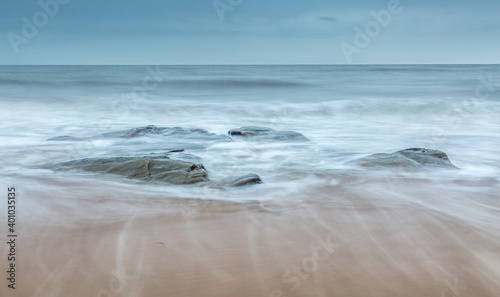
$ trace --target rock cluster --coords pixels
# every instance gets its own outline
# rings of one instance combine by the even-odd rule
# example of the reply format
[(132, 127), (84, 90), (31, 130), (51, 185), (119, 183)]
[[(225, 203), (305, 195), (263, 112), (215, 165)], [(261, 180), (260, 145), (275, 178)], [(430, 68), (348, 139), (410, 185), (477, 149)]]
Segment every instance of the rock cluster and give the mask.
[[(51, 141), (77, 141), (100, 138), (111, 138), (132, 139), (149, 136), (163, 137), (170, 146), (171, 150), (163, 155), (150, 155), (126, 157), (118, 157), (75, 160), (50, 166), (55, 170), (81, 170), (103, 174), (112, 174), (149, 182), (162, 182), (179, 185), (186, 185), (207, 182), (211, 182), (206, 169), (196, 156), (182, 153), (185, 149), (196, 148), (212, 143), (233, 141), (233, 138), (237, 139), (257, 141), (292, 142), (309, 142), (308, 138), (298, 132), (290, 131), (279, 131), (268, 128), (252, 126), (229, 130), (228, 134), (232, 137), (214, 134), (202, 129), (164, 128), (151, 125), (143, 127), (103, 134), (99, 136), (88, 138), (80, 138), (69, 136), (62, 136), (49, 139)], [(436, 150), (421, 148), (412, 148), (390, 153), (374, 154), (349, 162), (356, 166), (382, 169), (393, 168), (410, 170), (426, 168), (449, 168), (458, 169), (450, 161), (446, 153)], [(237, 187), (262, 183), (261, 178), (256, 174), (251, 173), (240, 177), (230, 177), (216, 184), (227, 186)]]

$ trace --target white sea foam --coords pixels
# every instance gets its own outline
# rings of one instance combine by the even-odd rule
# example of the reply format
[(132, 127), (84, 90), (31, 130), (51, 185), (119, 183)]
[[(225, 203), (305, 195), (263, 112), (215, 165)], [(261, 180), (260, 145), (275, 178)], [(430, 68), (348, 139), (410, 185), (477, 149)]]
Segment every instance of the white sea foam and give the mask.
[[(2, 87), (0, 116), (2, 131), (0, 136), (2, 175), (41, 175), (36, 166), (80, 158), (157, 153), (164, 153), (166, 145), (162, 137), (146, 137), (133, 141), (98, 139), (81, 142), (47, 142), (48, 138), (59, 136), (89, 137), (108, 132), (148, 125), (171, 127), (177, 126), (202, 128), (217, 134), (226, 134), (229, 129), (252, 125), (300, 132), (312, 141), (307, 144), (234, 142), (208, 145), (206, 150), (189, 151), (200, 157), (214, 180), (255, 172), (264, 179), (265, 184), (251, 190), (238, 192), (238, 196), (266, 200), (306, 191), (310, 187), (329, 183), (338, 174), (364, 174), (351, 172), (346, 162), (372, 153), (391, 152), (412, 147), (423, 147), (444, 150), (462, 171), (426, 174), (428, 179), (478, 179), (497, 178), (500, 174), (499, 148), (500, 140), (500, 67), (496, 65), (477, 66), (165, 66), (160, 66), (161, 78), (143, 93), (134, 93), (149, 73), (145, 66), (104, 67), (0, 66), (0, 80)], [(164, 190), (181, 197), (202, 197), (207, 192), (195, 187), (180, 187), (164, 186)], [(214, 197), (232, 199), (234, 193), (213, 192)], [(488, 85), (477, 94), (476, 89), (490, 79)], [(45, 175), (50, 176), (55, 173), (44, 171)]]

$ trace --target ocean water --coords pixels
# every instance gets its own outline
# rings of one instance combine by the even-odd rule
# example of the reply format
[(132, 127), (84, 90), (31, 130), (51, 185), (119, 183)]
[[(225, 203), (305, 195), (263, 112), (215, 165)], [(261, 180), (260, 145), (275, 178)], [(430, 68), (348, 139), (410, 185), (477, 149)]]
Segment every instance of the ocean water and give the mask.
[[(106, 287), (113, 271), (122, 264), (135, 273), (138, 281), (129, 281), (126, 293), (151, 296), (167, 291), (169, 296), (203, 295), (210, 296), (234, 296), (234, 291), (247, 292), (249, 296), (267, 296), (274, 287), (287, 289), (281, 278), (284, 271), (307, 256), (316, 237), (332, 236), (341, 246), (330, 262), (318, 263), (320, 271), (303, 283), (301, 296), (333, 296), (343, 291), (355, 296), (400, 296), (443, 296), (457, 280), (467, 288), (463, 296), (495, 296), (499, 289), (500, 163), (500, 65), (391, 65), (305, 66), (0, 66), (0, 185), (18, 188), (21, 231), (25, 245), (24, 263), (36, 263), (22, 270), (26, 278), (30, 273), (35, 281), (22, 288), (28, 295), (61, 296), (63, 291), (89, 296)], [(307, 143), (240, 141), (206, 144), (204, 149), (187, 150), (203, 163), (213, 182), (254, 172), (262, 178), (263, 184), (240, 188), (213, 187), (207, 184), (184, 186), (146, 183), (93, 173), (52, 171), (43, 166), (83, 158), (144, 155), (166, 153), (170, 144), (159, 135), (126, 139), (91, 138), (85, 141), (46, 141), (57, 136), (89, 137), (149, 125), (161, 127), (203, 128), (213, 133), (227, 135), (228, 130), (245, 126), (259, 126), (300, 132), (311, 140)], [(444, 151), (459, 170), (436, 169), (415, 171), (361, 169), (347, 163), (373, 153), (389, 153), (416, 146)], [(253, 206), (264, 215), (235, 208), (238, 203)], [(239, 282), (233, 277), (243, 272), (249, 283)], [(225, 287), (226, 295), (217, 292)]]
[[(37, 168), (41, 165), (83, 158), (138, 155), (165, 152), (165, 144), (161, 137), (149, 137), (136, 141), (98, 139), (81, 142), (47, 142), (49, 138), (63, 135), (88, 137), (110, 132), (149, 125), (168, 127), (202, 128), (216, 134), (227, 134), (227, 130), (245, 126), (260, 126), (300, 132), (312, 141), (306, 145), (275, 142), (242, 142), (209, 144), (205, 150), (188, 151), (200, 158), (214, 180), (237, 176), (251, 172), (259, 174), (266, 183), (256, 189), (237, 192), (238, 199), (270, 199), (290, 197), (316, 185), (335, 183), (351, 169), (345, 163), (368, 154), (391, 152), (407, 148), (422, 147), (445, 151), (455, 165), (462, 169), (458, 172), (425, 172), (419, 175), (427, 177), (456, 179), (497, 178), (500, 172), (500, 65), (418, 65), (326, 66), (0, 66), (1, 106), (1, 159), (3, 176), (44, 176), (50, 178), (61, 174)], [(164, 186), (161, 190), (178, 197), (235, 199), (232, 191), (201, 190), (195, 187)], [(69, 174), (74, 178), (94, 178), (87, 175)], [(414, 177), (420, 173), (410, 173)]]
[[(456, 165), (463, 169), (460, 173), (478, 177), (499, 176), (500, 113), (500, 65), (409, 65), (391, 66), (378, 65), (372, 66), (0, 66), (1, 137), (3, 174), (28, 174), (31, 166), (76, 158), (127, 153), (127, 142), (97, 141), (77, 144), (46, 142), (48, 138), (63, 135), (83, 137), (148, 125), (171, 127), (203, 128), (213, 133), (224, 134), (230, 129), (246, 126), (263, 126), (275, 129), (299, 131), (313, 142), (309, 145), (292, 145), (276, 143), (235, 143), (209, 146), (206, 151), (198, 152), (213, 174), (250, 171), (260, 174), (267, 180), (277, 179), (288, 172), (321, 173), (342, 168), (347, 161), (372, 153), (389, 152), (412, 147), (425, 147), (445, 151)], [(149, 146), (143, 146), (144, 152), (161, 152), (162, 139), (147, 139)]]

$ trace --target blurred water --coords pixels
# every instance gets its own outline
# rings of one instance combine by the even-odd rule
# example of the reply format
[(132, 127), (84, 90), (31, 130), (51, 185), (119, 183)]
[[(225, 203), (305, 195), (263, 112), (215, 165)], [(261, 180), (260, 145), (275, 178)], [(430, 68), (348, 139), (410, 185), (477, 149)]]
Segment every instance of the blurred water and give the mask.
[[(37, 169), (38, 165), (88, 157), (164, 153), (165, 142), (159, 137), (146, 137), (135, 141), (113, 140), (96, 140), (76, 143), (68, 142), (47, 142), (48, 138), (63, 135), (86, 137), (119, 130), (149, 125), (168, 127), (204, 128), (213, 133), (226, 134), (229, 129), (250, 125), (298, 131), (313, 141), (308, 144), (234, 142), (208, 145), (206, 150), (190, 152), (200, 157), (214, 179), (255, 172), (267, 182), (259, 189), (248, 192), (248, 198), (271, 199), (294, 192), (299, 193), (305, 188), (326, 183), (325, 176), (341, 175), (346, 162), (371, 153), (390, 152), (412, 147), (434, 148), (447, 152), (453, 163), (463, 169), (459, 172), (436, 174), (435, 178), (498, 178), (500, 171), (499, 151), (500, 137), (500, 65), (411, 65), (377, 66), (0, 66), (0, 123), (2, 130), (0, 137), (2, 175), (54, 176), (53, 172)], [(164, 190), (180, 196), (203, 196), (199, 189), (165, 186)], [(232, 198), (233, 194), (212, 193), (219, 198)]]

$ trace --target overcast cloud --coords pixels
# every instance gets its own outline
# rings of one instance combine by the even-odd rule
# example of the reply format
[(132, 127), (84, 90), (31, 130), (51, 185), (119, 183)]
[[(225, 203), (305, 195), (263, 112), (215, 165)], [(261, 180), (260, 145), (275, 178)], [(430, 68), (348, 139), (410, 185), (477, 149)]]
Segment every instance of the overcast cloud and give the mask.
[[(58, 11), (49, 16), (46, 25), (38, 27), (32, 17), (38, 14), (38, 25), (46, 22), (39, 12), (44, 12), (37, 1), (2, 0), (0, 4), (0, 64), (315, 64), (374, 63), (500, 63), (500, 0), (471, 1), (455, 0), (430, 1), (414, 0), (400, 0), (401, 13), (393, 14), (387, 26), (380, 26), (380, 30), (363, 49), (355, 45), (355, 26), (364, 30), (366, 23), (375, 20), (370, 11), (387, 10), (388, 3), (395, 0), (350, 1), (318, 0), (299, 1), (287, 0), (242, 0), (219, 0), (233, 10), (217, 13), (212, 0), (71, 0), (66, 4), (58, 4)], [(23, 34), (23, 16), (35, 25), (36, 34)], [(351, 52), (348, 60), (340, 46), (343, 42), (358, 49), (355, 53)]]

